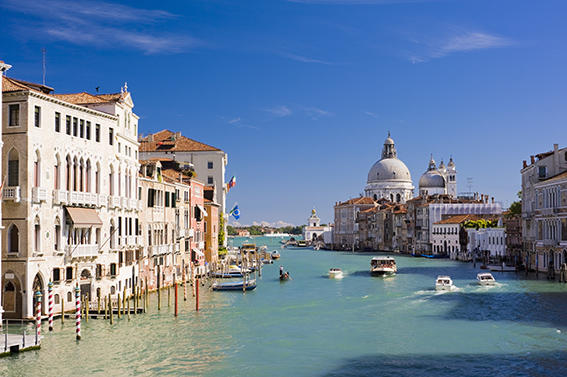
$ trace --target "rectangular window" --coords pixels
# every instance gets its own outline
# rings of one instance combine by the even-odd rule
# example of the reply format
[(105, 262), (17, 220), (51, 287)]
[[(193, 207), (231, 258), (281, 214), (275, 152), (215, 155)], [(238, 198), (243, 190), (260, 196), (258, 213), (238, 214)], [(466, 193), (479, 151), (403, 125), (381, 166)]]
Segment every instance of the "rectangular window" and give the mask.
[(92, 122), (88, 121), (86, 123), (86, 138), (89, 140), (91, 140), (91, 123)]
[(95, 127), (95, 140), (96, 142), (100, 142), (100, 124), (96, 124)]
[(18, 127), (19, 125), (19, 104), (11, 104), (13, 105), (9, 105), (9, 115), (8, 126), (11, 127)]
[(545, 178), (546, 176), (546, 166), (540, 166), (539, 169), (538, 174), (539, 172), (539, 178)]
[(56, 112), (55, 115), (55, 130), (56, 132), (60, 132), (60, 128), (61, 114), (58, 112)]
[(562, 218), (561, 221), (561, 234), (562, 232), (561, 240), (563, 241), (567, 241), (567, 218)]
[(170, 205), (170, 194), (169, 192), (165, 192), (165, 207), (169, 207)]
[(214, 181), (212, 176), (208, 176), (207, 180), (208, 184), (209, 185), (213, 185)]
[(208, 169), (213, 169), (213, 163), (212, 161), (208, 161), (207, 165), (208, 167)]
[(34, 123), (35, 127), (40, 127), (41, 117), (41, 109), (39, 106), (35, 106), (34, 117)]
[(74, 116), (73, 121), (73, 136), (78, 136), (78, 118), (75, 118)]
[(84, 138), (85, 132), (85, 122), (82, 118), (80, 121), (80, 137), (83, 138)]
[(100, 280), (102, 277), (102, 266), (101, 264), (97, 264), (96, 267), (96, 274), (95, 276), (97, 280)]
[(56, 283), (60, 282), (61, 278), (60, 268), (54, 268), (53, 271), (53, 282)]
[(8, 186), (12, 187), (17, 186), (19, 186), (19, 160), (15, 159), (17, 160), (9, 160), (8, 163)]
[(115, 277), (117, 274), (117, 272), (116, 263), (111, 263), (110, 266), (110, 273), (111, 277)]
[(114, 139), (114, 135), (113, 128), (109, 128), (109, 144), (112, 145), (113, 145)]
[(118, 217), (118, 236), (122, 236), (122, 217)]
[(60, 237), (61, 229), (60, 225), (56, 225), (55, 227), (54, 242), (54, 249), (56, 250), (60, 250)]
[(66, 133), (67, 135), (71, 135), (71, 118), (70, 116), (66, 116)]
[(177, 193), (173, 193), (172, 191), (171, 196), (171, 206), (172, 208), (176, 208)]
[(66, 280), (72, 280), (73, 278), (73, 267), (66, 267)]

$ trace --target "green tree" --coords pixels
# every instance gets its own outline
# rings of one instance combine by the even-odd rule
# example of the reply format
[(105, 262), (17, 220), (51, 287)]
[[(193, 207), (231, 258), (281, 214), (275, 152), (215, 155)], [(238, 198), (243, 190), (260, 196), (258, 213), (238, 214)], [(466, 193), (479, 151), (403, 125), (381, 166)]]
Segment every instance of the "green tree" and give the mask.
[(237, 235), (237, 231), (236, 230), (233, 226), (228, 225), (227, 228), (228, 235), (232, 236), (236, 236)]
[(219, 224), (218, 241), (219, 249), (224, 249), (225, 235), (225, 227), (224, 229), (225, 224), (224, 217), (223, 213), (219, 211)]
[(522, 206), (521, 201), (516, 201), (510, 204), (509, 210), (512, 215), (517, 215), (521, 214), (522, 210)]

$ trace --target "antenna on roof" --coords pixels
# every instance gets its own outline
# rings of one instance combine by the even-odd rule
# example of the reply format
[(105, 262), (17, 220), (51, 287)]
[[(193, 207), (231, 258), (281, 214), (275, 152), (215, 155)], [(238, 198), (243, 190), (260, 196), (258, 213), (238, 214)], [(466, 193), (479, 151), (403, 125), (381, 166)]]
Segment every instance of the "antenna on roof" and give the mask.
[(96, 93), (99, 93), (100, 87), (101, 86), (97, 86), (95, 89)]
[(472, 193), (473, 179), (472, 177), (467, 177), (466, 180), (467, 180), (467, 184), (469, 191), (469, 193)]
[(42, 78), (43, 78), (42, 82), (45, 87), (46, 84), (46, 49), (44, 48), (42, 48)]

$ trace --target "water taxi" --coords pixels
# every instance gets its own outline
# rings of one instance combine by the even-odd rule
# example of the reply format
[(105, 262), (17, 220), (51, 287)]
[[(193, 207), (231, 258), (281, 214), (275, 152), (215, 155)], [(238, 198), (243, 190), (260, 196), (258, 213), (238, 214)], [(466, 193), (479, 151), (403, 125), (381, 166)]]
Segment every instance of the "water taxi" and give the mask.
[(305, 240), (298, 240), (296, 244), (296, 247), (307, 247), (308, 245), (307, 241)]
[(435, 289), (438, 291), (451, 291), (455, 289), (456, 289), (450, 276), (443, 275), (439, 275), (436, 280), (435, 285)]
[(483, 286), (488, 286), (497, 284), (496, 283), (496, 281), (492, 274), (487, 272), (483, 272), (485, 273), (478, 273), (476, 278), (479, 284)]
[(397, 268), (396, 263), (394, 258), (387, 256), (381, 257), (373, 257), (370, 263), (371, 267), (371, 275), (383, 276), (388, 275), (393, 275), (397, 273)]
[(329, 271), (329, 278), (334, 279), (342, 279), (343, 277), (343, 273), (341, 269), (339, 268), (331, 268)]
[(220, 283), (214, 283), (212, 286), (213, 291), (241, 291), (245, 288), (246, 291), (252, 290), (256, 288), (256, 280), (254, 279), (245, 282), (243, 281), (232, 282)]

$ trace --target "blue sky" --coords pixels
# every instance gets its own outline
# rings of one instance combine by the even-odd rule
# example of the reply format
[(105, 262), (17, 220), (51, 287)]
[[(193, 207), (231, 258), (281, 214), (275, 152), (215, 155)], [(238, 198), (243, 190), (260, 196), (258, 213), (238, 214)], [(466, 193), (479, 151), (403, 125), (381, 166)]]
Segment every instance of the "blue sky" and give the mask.
[(227, 199), (228, 206), (238, 201), (243, 225), (259, 222), (303, 224), (314, 206), (324, 222), (332, 221), (334, 203), (362, 193), (369, 168), (378, 158), (388, 129), (396, 142), (399, 156), (408, 166), (416, 186), (432, 152), (437, 161), (452, 156), (457, 164), (459, 191), (468, 191), (467, 178), (472, 177), (472, 190), (490, 194), (508, 206), (520, 188), (520, 165), (529, 155), (550, 150), (555, 142), (565, 147), (567, 108), (566, 104), (567, 28), (564, 19), (567, 3), (561, 0), (272, 0), (245, 1), (205, 0), (170, 2), (138, 1), (114, 2), (0, 0), (0, 58), (13, 66), (8, 76), (38, 82), (42, 80), (41, 48), (47, 51), (47, 83), (60, 93), (86, 91), (117, 92), (126, 80), (132, 94), (142, 133), (168, 128), (225, 150), (229, 157), (227, 179), (236, 174), (238, 183)]

